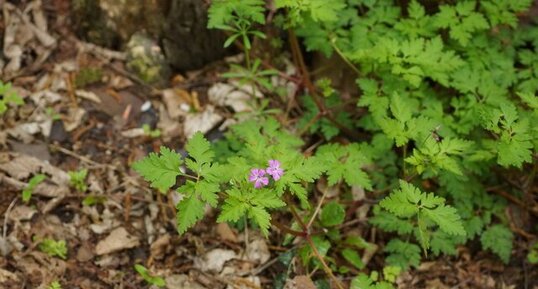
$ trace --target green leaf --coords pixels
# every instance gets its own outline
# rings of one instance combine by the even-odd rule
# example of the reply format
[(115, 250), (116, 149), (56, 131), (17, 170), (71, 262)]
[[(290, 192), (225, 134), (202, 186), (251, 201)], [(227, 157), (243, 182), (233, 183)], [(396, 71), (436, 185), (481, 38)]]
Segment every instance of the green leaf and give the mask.
[(182, 234), (186, 232), (188, 228), (192, 227), (195, 223), (203, 218), (205, 210), (204, 203), (199, 200), (196, 196), (192, 195), (190, 197), (186, 197), (178, 203), (176, 207), (177, 211), (176, 218), (178, 234)]
[(387, 210), (392, 213), (398, 217), (411, 217), (419, 212), (419, 208), (417, 204), (420, 200), (421, 193), (419, 189), (405, 182), (400, 181), (401, 188), (392, 192), (390, 195), (385, 198), (379, 203), (381, 207)]
[(147, 268), (139, 264), (135, 264), (134, 267), (135, 271), (147, 282), (158, 287), (162, 287), (166, 286), (166, 282), (165, 281), (162, 277), (156, 276), (152, 276)]
[(22, 192), (22, 198), (23, 202), (28, 203), (31, 198), (33, 192), (36, 186), (45, 180), (46, 176), (42, 174), (37, 174), (32, 177), (29, 182), (27, 186)]
[(220, 187), (218, 183), (208, 182), (210, 181), (204, 180), (199, 180), (194, 186), (196, 195), (200, 196), (201, 200), (206, 202), (212, 207), (216, 207), (218, 203), (218, 194), (216, 193), (220, 192)]
[(456, 235), (465, 236), (466, 234), (462, 221), (455, 208), (443, 205), (439, 205), (434, 209), (424, 209), (424, 213), (437, 224), (442, 231), (448, 234), (452, 235)]
[(379, 228), (385, 231), (390, 232), (395, 232), (401, 235), (408, 234), (413, 232), (413, 225), (407, 220), (403, 220), (392, 214), (387, 212), (374, 209), (375, 215), (369, 218), (369, 222)]
[(210, 143), (205, 139), (204, 135), (200, 132), (196, 132), (188, 141), (185, 147), (190, 157), (195, 161), (187, 160), (186, 163), (190, 170), (196, 171), (199, 175), (203, 175), (210, 166), (204, 166), (204, 164), (211, 163), (214, 157), (215, 156)]
[(61, 283), (58, 281), (55, 281), (51, 282), (49, 286), (48, 285), (47, 289), (62, 289)]
[(355, 250), (347, 248), (343, 250), (342, 249), (341, 254), (344, 258), (347, 261), (355, 267), (360, 270), (364, 268), (365, 267), (364, 263), (363, 263), (360, 255)]
[(417, 245), (405, 242), (398, 239), (392, 239), (387, 245), (384, 250), (390, 254), (386, 259), (387, 263), (393, 266), (398, 266), (406, 270), (409, 266), (418, 267), (420, 263), (421, 256), (420, 255), (420, 249)]
[(225, 201), (224, 205), (222, 207), (222, 211), (217, 220), (217, 222), (236, 222), (240, 219), (245, 216), (245, 213), (249, 207), (249, 205), (243, 197), (240, 191), (235, 188), (231, 188), (233, 189), (228, 190), (229, 197)]
[(493, 252), (499, 256), (504, 263), (508, 263), (511, 255), (512, 247), (513, 234), (506, 226), (502, 225), (493, 225), (484, 231), (480, 239), (484, 249), (489, 249)]
[(265, 2), (262, 0), (213, 0), (208, 11), (209, 20), (207, 26), (209, 28), (222, 28), (236, 20), (236, 17), (251, 22), (255, 22), (261, 24), (265, 24), (265, 6), (264, 8)]
[(537, 264), (538, 262), (538, 242), (536, 242), (530, 249), (528, 254), (527, 255), (527, 261), (532, 264)]
[(264, 209), (260, 207), (249, 207), (248, 210), (248, 215), (250, 219), (254, 220), (257, 225), (259, 226), (262, 233), (265, 237), (268, 237), (269, 233), (270, 224), (271, 218), (270, 214)]
[(250, 200), (250, 201), (253, 205), (258, 206), (265, 208), (278, 208), (286, 206), (286, 203), (280, 199), (277, 195), (275, 195), (273, 191), (269, 190), (262, 190), (261, 192), (254, 195)]
[(331, 201), (325, 205), (321, 211), (320, 216), (320, 220), (324, 227), (329, 227), (334, 226), (342, 224), (345, 218), (345, 210), (343, 206), (335, 201)]
[(133, 165), (133, 169), (143, 176), (147, 181), (151, 182), (151, 186), (157, 189), (162, 193), (166, 193), (176, 182), (176, 177), (180, 175), (180, 166), (182, 163), (181, 156), (177, 153), (165, 147), (160, 147), (160, 154), (151, 153), (143, 159), (134, 163)]
[(67, 253), (68, 249), (67, 248), (66, 241), (64, 240), (55, 241), (54, 239), (46, 238), (40, 242), (38, 246), (41, 251), (49, 255), (50, 256), (57, 256), (64, 260), (67, 259)]
[(458, 41), (462, 46), (466, 46), (471, 38), (473, 33), (489, 28), (489, 25), (483, 15), (480, 13), (475, 12), (476, 2), (474, 1), (461, 1), (454, 6), (446, 5), (442, 5), (439, 7), (439, 11), (435, 16), (435, 26), (442, 28), (448, 28), (450, 31), (450, 37)]

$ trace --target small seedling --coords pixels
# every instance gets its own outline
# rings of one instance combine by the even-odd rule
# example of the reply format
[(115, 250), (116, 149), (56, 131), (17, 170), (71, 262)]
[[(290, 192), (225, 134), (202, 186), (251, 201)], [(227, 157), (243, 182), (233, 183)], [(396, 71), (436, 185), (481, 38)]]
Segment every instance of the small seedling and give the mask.
[(13, 90), (11, 84), (9, 83), (4, 83), (0, 80), (0, 115), (1, 115), (7, 110), (8, 106), (7, 107), (8, 104), (17, 105), (22, 105), (24, 102), (22, 98)]
[(51, 283), (50, 284), (47, 288), (48, 289), (62, 289), (61, 283), (60, 282), (56, 280), (57, 281), (54, 281)]
[(61, 258), (65, 260), (67, 257), (67, 247), (66, 242), (65, 240), (61, 240), (57, 241), (53, 239), (49, 238), (45, 238), (40, 243), (38, 247), (40, 248), (38, 249), (45, 253), (52, 257), (56, 256)]
[(106, 196), (104, 196), (98, 195), (100, 196), (95, 195), (91, 195), (86, 197), (85, 197), (82, 202), (83, 205), (86, 206), (91, 206), (104, 203), (107, 199)]
[(30, 200), (34, 190), (36, 186), (45, 180), (46, 176), (42, 174), (37, 174), (31, 178), (27, 186), (22, 192), (22, 198), (23, 202), (27, 203)]
[(134, 268), (144, 280), (148, 283), (159, 287), (163, 287), (167, 285), (166, 284), (165, 280), (161, 277), (157, 276), (153, 276), (149, 273), (148, 269), (141, 265), (137, 263), (134, 267)]
[(151, 129), (151, 128), (148, 124), (144, 124), (142, 127), (144, 132), (144, 135), (148, 136), (152, 138), (157, 138), (161, 136), (161, 131), (158, 129)]
[(87, 176), (88, 170), (86, 169), (81, 169), (83, 170), (76, 171), (72, 171), (68, 172), (68, 173), (70, 177), (70, 185), (78, 191), (80, 192), (84, 192), (87, 190), (87, 186), (85, 180)]

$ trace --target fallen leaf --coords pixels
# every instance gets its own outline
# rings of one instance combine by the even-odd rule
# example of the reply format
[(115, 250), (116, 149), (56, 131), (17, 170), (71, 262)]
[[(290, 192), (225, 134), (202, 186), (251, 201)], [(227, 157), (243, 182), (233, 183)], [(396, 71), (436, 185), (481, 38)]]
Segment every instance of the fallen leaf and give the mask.
[(309, 276), (303, 275), (302, 275), (294, 277), (292, 280), (287, 281), (285, 286), (284, 289), (317, 289), (316, 285), (313, 282)]
[(192, 137), (198, 130), (204, 134), (216, 126), (223, 118), (222, 116), (215, 112), (215, 108), (209, 104), (203, 112), (195, 113), (188, 114), (185, 119), (184, 126), (184, 133), (187, 138)]
[(111, 232), (106, 238), (100, 241), (97, 245), (94, 252), (98, 255), (103, 255), (118, 251), (135, 247), (140, 244), (138, 237), (129, 234), (127, 230), (123, 227), (119, 227)]
[(224, 83), (215, 83), (208, 91), (208, 97), (211, 102), (218, 105), (223, 106), (228, 106), (232, 108), (235, 112), (243, 112), (252, 110), (248, 103), (251, 101), (252, 97), (250, 94), (245, 91), (238, 89), (234, 86), (230, 84)]
[(224, 264), (228, 261), (237, 257), (236, 253), (234, 251), (217, 248), (208, 252), (204, 256), (196, 258), (194, 262), (194, 266), (204, 272), (214, 272), (218, 273), (218, 272), (222, 271)]
[(270, 253), (266, 242), (265, 239), (260, 238), (256, 240), (251, 242), (248, 246), (246, 252), (246, 256), (247, 260), (257, 264), (262, 264), (266, 262), (270, 259)]
[(228, 241), (236, 243), (238, 242), (238, 238), (237, 235), (230, 227), (227, 223), (218, 223), (216, 227), (217, 234), (219, 235), (220, 239), (224, 241)]
[(190, 106), (188, 102), (190, 98), (189, 94), (187, 91), (179, 89), (164, 89), (162, 94), (163, 101), (166, 106), (168, 115), (172, 118), (176, 119), (187, 114), (190, 110)]
[(168, 276), (165, 278), (166, 284), (166, 288), (169, 289), (204, 289), (207, 288), (194, 281), (190, 280), (189, 276), (183, 274), (179, 275), (180, 274), (175, 274), (173, 275)]

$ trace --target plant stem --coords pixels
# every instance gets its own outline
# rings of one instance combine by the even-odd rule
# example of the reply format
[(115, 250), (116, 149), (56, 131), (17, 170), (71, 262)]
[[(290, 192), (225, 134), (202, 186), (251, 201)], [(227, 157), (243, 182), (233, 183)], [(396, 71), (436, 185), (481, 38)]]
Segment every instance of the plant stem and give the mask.
[(407, 144), (405, 144), (403, 148), (403, 158), (402, 162), (403, 161), (402, 165), (403, 167), (403, 174), (404, 178), (405, 178), (407, 174), (406, 167), (406, 163), (405, 159), (407, 158)]
[(309, 92), (313, 100), (318, 108), (320, 114), (331, 122), (335, 126), (349, 137), (354, 140), (360, 139), (359, 134), (356, 132), (343, 125), (335, 119), (332, 113), (325, 105), (323, 101), (317, 92), (315, 87), (311, 81), (308, 70), (305, 65), (297, 38), (295, 34), (292, 29), (288, 29), (289, 36), (292, 55), (302, 77), (304, 85)]
[(272, 225), (276, 226), (279, 230), (285, 233), (298, 237), (306, 237), (306, 236), (305, 232), (299, 231), (294, 230), (283, 224), (275, 220), (271, 220)]
[(339, 289), (344, 289), (343, 285), (340, 282), (333, 273), (331, 269), (329, 268), (324, 259), (319, 252), (316, 247), (312, 240), (311, 236), (307, 235), (309, 236), (306, 236), (306, 239), (314, 254), (319, 260), (322, 264), (322, 266), (324, 270), (330, 277), (334, 282)]
[(293, 216), (303, 229), (305, 235), (304, 237), (311, 248), (313, 253), (317, 259), (321, 262), (323, 269), (328, 276), (333, 280), (336, 285), (338, 289), (344, 289), (343, 285), (340, 282), (333, 273), (332, 271), (325, 261), (323, 257), (319, 252), (316, 247), (311, 237), (309, 229), (298, 214), (294, 205), (288, 200), (286, 200), (291, 211)]
[(321, 199), (320, 199), (316, 208), (314, 212), (314, 213), (309, 221), (306, 226), (308, 227), (306, 228), (310, 228), (312, 224), (320, 210), (324, 200), (325, 200), (326, 195), (328, 190), (328, 188), (325, 188), (325, 189), (323, 192)]
[(361, 74), (359, 70), (343, 53), (336, 45), (334, 41), (330, 41), (332, 47), (335, 51), (341, 58), (356, 74), (360, 76), (360, 74)]

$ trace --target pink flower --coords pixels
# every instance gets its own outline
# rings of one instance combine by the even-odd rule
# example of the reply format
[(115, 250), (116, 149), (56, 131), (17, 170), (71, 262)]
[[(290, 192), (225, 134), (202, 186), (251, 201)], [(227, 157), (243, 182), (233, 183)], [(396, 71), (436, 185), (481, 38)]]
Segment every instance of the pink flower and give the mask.
[(269, 160), (269, 166), (266, 170), (267, 173), (272, 176), (275, 181), (279, 180), (284, 173), (284, 171), (281, 167), (280, 169), (280, 162), (277, 160)]
[(254, 183), (254, 187), (256, 188), (260, 188), (264, 186), (268, 185), (269, 181), (267, 177), (266, 176), (266, 171), (263, 169), (252, 169), (249, 177), (249, 181)]

